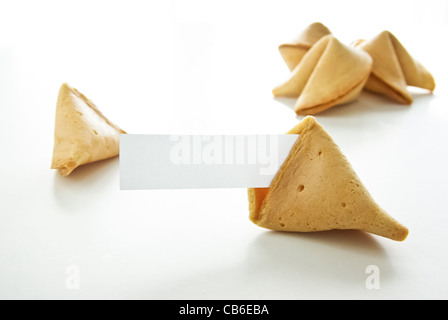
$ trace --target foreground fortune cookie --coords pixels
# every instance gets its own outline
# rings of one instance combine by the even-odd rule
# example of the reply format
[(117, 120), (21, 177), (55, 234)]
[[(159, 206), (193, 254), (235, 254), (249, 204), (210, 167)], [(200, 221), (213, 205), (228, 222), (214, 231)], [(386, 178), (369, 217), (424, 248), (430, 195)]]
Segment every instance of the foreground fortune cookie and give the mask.
[(288, 80), (282, 84), (274, 88), (272, 92), (275, 97), (284, 97), (297, 98), (295, 106), (295, 113), (303, 115), (308, 115), (315, 114), (339, 104), (347, 103), (356, 99), (364, 86), (369, 77), (372, 66), (372, 58), (364, 51), (354, 47), (345, 45), (332, 35), (327, 35), (323, 37), (305, 54), (300, 62), (291, 73)]
[(316, 121), (313, 117), (309, 116), (287, 133), (299, 135), (287, 158), (278, 171), (269, 188), (254, 188), (248, 189), (250, 220), (258, 226), (274, 230), (296, 232), (310, 232), (337, 229), (354, 229), (361, 230), (402, 242), (408, 236), (408, 229), (395, 220), (382, 209), (377, 204), (363, 185), (345, 157), (329, 135)]
[(365, 86), (367, 90), (387, 96), (402, 104), (411, 104), (413, 100), (407, 89), (407, 86), (413, 86), (433, 91), (435, 88), (435, 82), (433, 77), (429, 71), (419, 62), (413, 58), (395, 36), (390, 31), (384, 31), (368, 41), (362, 40), (357, 40), (354, 44), (368, 53), (373, 59), (373, 65), (372, 72)]
[(309, 49), (321, 38), (326, 35), (331, 34), (331, 32), (326, 26), (319, 22), (316, 22), (311, 24), (300, 33), (296, 38), (289, 42), (284, 43), (279, 46), (278, 49), (283, 59), (287, 65), (290, 71), (292, 71), (300, 61)]
[(64, 176), (68, 175), (76, 168), (81, 165), (114, 157), (119, 154), (119, 134), (126, 133), (106, 118), (92, 102), (77, 90), (64, 83), (60, 88), (57, 103), (54, 136), (54, 148), (51, 169), (58, 169), (59, 173)]

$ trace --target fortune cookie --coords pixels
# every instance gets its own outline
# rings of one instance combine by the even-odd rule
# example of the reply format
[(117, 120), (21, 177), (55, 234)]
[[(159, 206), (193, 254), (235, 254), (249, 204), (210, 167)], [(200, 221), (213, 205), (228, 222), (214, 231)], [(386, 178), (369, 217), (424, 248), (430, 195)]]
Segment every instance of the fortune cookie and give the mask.
[(275, 97), (285, 97), (298, 98), (295, 105), (295, 113), (305, 115), (315, 114), (339, 104), (347, 103), (356, 99), (361, 91), (370, 74), (372, 66), (372, 59), (366, 52), (357, 48), (343, 44), (338, 39), (331, 35), (326, 35), (313, 45), (309, 51), (305, 54), (300, 62), (289, 75), (289, 79), (282, 84), (274, 88), (272, 92)]
[(319, 22), (316, 22), (311, 24), (305, 29), (292, 41), (281, 44), (278, 49), (283, 59), (291, 71), (295, 68), (307, 51), (322, 37), (331, 33), (329, 29), (326, 26)]
[(119, 155), (119, 134), (127, 133), (108, 120), (92, 102), (77, 90), (64, 83), (60, 88), (57, 103), (54, 136), (54, 148), (51, 169), (57, 169), (61, 175), (66, 176), (70, 174), (74, 169), (81, 165), (113, 157)]
[(365, 86), (367, 90), (387, 96), (402, 104), (411, 104), (413, 100), (406, 86), (413, 86), (433, 91), (435, 88), (435, 82), (433, 77), (429, 71), (419, 62), (413, 58), (395, 36), (390, 31), (383, 31), (372, 39), (368, 41), (362, 40), (355, 41), (354, 45), (366, 51), (373, 59), (373, 63), (372, 72)]
[(375, 202), (358, 177), (349, 162), (329, 135), (316, 121), (314, 117), (308, 116), (288, 133), (299, 135), (288, 156), (273, 179), (269, 188), (256, 188), (248, 189), (250, 220), (258, 226), (278, 231), (301, 232), (310, 232), (337, 229), (355, 229), (360, 230), (402, 242), (408, 236), (408, 229), (395, 220)]

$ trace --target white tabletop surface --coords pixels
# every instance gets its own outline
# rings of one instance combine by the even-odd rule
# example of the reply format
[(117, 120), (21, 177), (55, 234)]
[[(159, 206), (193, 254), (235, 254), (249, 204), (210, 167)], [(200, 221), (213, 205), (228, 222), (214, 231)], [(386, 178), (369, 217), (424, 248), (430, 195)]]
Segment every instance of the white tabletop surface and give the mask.
[[(448, 182), (448, 136), (447, 51), (444, 39), (448, 33), (448, 6), (446, 1), (375, 1), (371, 7), (360, 1), (85, 1), (0, 1), (0, 299), (385, 299), (448, 298)], [(271, 89), (285, 79), (289, 73), (277, 50), (279, 44), (292, 38), (313, 21), (322, 21), (342, 42), (349, 43), (360, 38), (370, 38), (386, 28), (395, 34), (413, 56), (434, 74), (437, 87), (432, 95), (420, 90), (413, 90), (414, 103), (410, 106), (400, 105), (380, 96), (364, 92), (355, 103), (336, 107), (315, 116), (343, 151), (376, 201), (394, 217), (409, 228), (410, 234), (403, 243), (357, 231), (335, 231), (297, 234), (273, 232), (256, 226), (248, 220), (248, 204), (245, 189), (223, 189), (119, 191), (118, 157), (83, 167), (64, 178), (51, 168), (55, 107), (59, 87), (64, 81), (82, 91), (114, 122), (130, 133), (196, 134), (266, 134), (286, 132), (303, 118), (292, 111), (293, 99), (273, 99)], [(379, 288), (368, 287), (368, 267), (374, 265), (379, 272)]]

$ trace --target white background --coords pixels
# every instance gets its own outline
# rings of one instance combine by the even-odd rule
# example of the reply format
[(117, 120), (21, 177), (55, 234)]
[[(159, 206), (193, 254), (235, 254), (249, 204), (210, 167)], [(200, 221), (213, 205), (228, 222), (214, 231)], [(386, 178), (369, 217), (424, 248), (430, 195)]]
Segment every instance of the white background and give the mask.
[[(0, 299), (233, 299), (381, 299), (448, 298), (447, 216), (448, 174), (448, 132), (447, 61), (448, 7), (445, 1), (140, 1), (0, 1)], [(78, 168), (70, 177), (60, 177), (51, 167), (55, 107), (59, 86), (65, 81), (89, 97), (111, 120), (130, 133), (189, 134), (265, 134), (286, 132), (302, 119), (291, 110), (295, 100), (272, 98), (273, 87), (286, 79), (289, 73), (277, 50), (279, 44), (290, 39), (313, 21), (322, 21), (342, 42), (349, 43), (360, 38), (370, 38), (386, 28), (394, 33), (414, 57), (421, 61), (434, 75), (437, 87), (433, 95), (413, 89), (414, 104), (407, 106), (364, 92), (356, 103), (335, 107), (316, 116), (341, 148), (377, 202), (411, 231), (403, 243), (356, 231), (334, 231), (309, 234), (289, 234), (272, 232), (253, 225), (248, 218), (246, 189), (119, 191), (118, 158)], [(373, 290), (366, 287), (366, 267), (376, 264), (380, 271), (380, 289)], [(73, 264), (80, 272), (80, 288), (70, 291), (65, 284)]]

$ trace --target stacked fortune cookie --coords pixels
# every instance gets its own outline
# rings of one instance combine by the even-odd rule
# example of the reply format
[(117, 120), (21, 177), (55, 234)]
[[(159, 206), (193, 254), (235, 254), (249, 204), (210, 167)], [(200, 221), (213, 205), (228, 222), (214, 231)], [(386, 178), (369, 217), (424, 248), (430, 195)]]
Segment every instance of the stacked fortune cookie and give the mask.
[(272, 90), (274, 96), (296, 98), (295, 113), (302, 115), (309, 115), (318, 113), (331, 107), (356, 100), (363, 89), (386, 96), (401, 104), (411, 104), (413, 100), (406, 87), (411, 86), (427, 89), (431, 92), (435, 89), (435, 82), (433, 76), (420, 62), (413, 58), (396, 37), (390, 31), (383, 31), (370, 40), (355, 40), (351, 45), (347, 45), (338, 40), (324, 24), (316, 22), (304, 29), (293, 41), (279, 45), (279, 52), (291, 72), (287, 80)]

